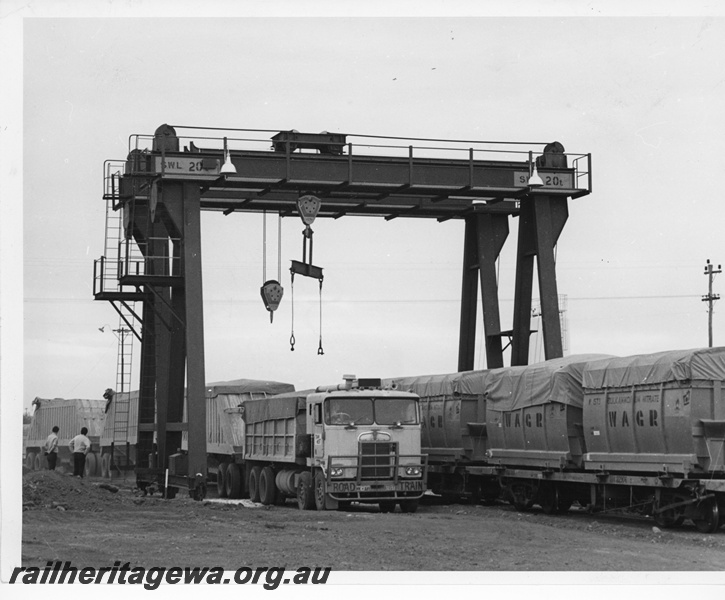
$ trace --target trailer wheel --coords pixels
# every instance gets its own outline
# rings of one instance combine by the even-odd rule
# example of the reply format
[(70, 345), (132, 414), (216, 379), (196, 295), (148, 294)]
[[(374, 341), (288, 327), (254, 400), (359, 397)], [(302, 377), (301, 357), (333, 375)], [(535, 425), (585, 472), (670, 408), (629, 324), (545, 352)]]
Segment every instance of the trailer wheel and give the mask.
[(271, 505), (275, 503), (277, 492), (275, 482), (275, 475), (273, 469), (268, 466), (262, 469), (259, 478), (259, 494), (261, 503), (265, 505)]
[(101, 457), (101, 478), (110, 478), (110, 454), (104, 453)]
[(219, 498), (226, 498), (227, 496), (226, 482), (227, 474), (227, 470), (230, 463), (223, 462), (218, 465), (216, 480), (217, 488), (217, 493)]
[(310, 472), (306, 471), (300, 474), (298, 479), (297, 496), (298, 506), (300, 510), (312, 510), (315, 506), (315, 502), (312, 487), (312, 477)]
[(243, 486), (242, 472), (239, 465), (235, 463), (229, 463), (226, 469), (225, 478), (225, 488), (227, 497), (234, 499), (241, 498), (242, 494)]
[(261, 468), (259, 466), (255, 466), (251, 468), (249, 475), (248, 486), (250, 497), (253, 502), (260, 502), (260, 492), (259, 485), (261, 472)]
[(88, 453), (86, 457), (84, 469), (84, 475), (87, 477), (92, 477), (96, 476), (97, 472), (97, 457), (95, 453)]
[(720, 518), (718, 504), (714, 498), (709, 498), (698, 505), (697, 509), (698, 517), (693, 519), (693, 521), (698, 531), (702, 533), (711, 533), (717, 530), (720, 524)]
[(411, 500), (405, 500), (400, 502), (401, 512), (406, 513), (414, 513), (417, 511), (419, 503), (418, 499), (413, 499)]
[(42, 463), (43, 459), (42, 455), (39, 453), (35, 455), (34, 460), (34, 470), (38, 471), (42, 469)]
[(324, 477), (323, 472), (318, 470), (314, 477), (314, 497), (316, 509), (319, 511), (325, 510), (325, 481)]
[(26, 467), (30, 470), (34, 470), (35, 462), (35, 458), (36, 454), (33, 452), (27, 452), (26, 455)]

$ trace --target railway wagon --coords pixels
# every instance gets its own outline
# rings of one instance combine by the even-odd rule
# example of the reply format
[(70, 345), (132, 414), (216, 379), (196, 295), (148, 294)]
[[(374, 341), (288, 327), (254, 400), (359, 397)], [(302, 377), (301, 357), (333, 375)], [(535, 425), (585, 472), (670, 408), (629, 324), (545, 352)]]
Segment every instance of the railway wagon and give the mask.
[(588, 364), (583, 372), (583, 385), (585, 389), (583, 426), (587, 452), (584, 458), (585, 471), (595, 474), (601, 482), (591, 493), (592, 502), (600, 506), (639, 505), (646, 514), (652, 514), (662, 526), (680, 525), (686, 518), (693, 520), (698, 529), (704, 532), (715, 531), (725, 520), (725, 399), (722, 392), (725, 379), (725, 347), (671, 351), (598, 361)]
[[(484, 393), (486, 397), (488, 448), (486, 452), (488, 464), (494, 467), (498, 474), (503, 497), (512, 502), (521, 511), (539, 502), (546, 512), (567, 510), (576, 498), (571, 495), (564, 496), (559, 486), (553, 494), (545, 480), (546, 475), (555, 471), (564, 472), (582, 469), (586, 448), (582, 424), (583, 418), (584, 390), (582, 384), (583, 372), (589, 362), (606, 356), (590, 354), (569, 356), (531, 365), (495, 369), (488, 372)], [(533, 468), (536, 478), (516, 476), (518, 468)]]
[(428, 456), (428, 485), (431, 490), (449, 500), (464, 498), (490, 500), (498, 496), (498, 484), (488, 470), (485, 474), (476, 468), (487, 463), (486, 407), (484, 391), (487, 371), (469, 371), (450, 374), (393, 378), (384, 380), (385, 385), (420, 396), (421, 423), (421, 451)]
[(71, 439), (79, 433), (82, 427), (86, 427), (92, 445), (86, 459), (85, 476), (94, 476), (98, 474), (100, 439), (105, 420), (105, 409), (106, 401), (102, 399), (48, 399), (36, 398), (33, 402), (34, 409), (25, 445), (25, 464), (28, 469), (39, 470), (48, 467), (43, 448), (47, 438), (54, 426), (59, 426), (58, 460), (56, 469), (62, 472), (67, 469), (72, 470), (73, 461), (68, 445)]

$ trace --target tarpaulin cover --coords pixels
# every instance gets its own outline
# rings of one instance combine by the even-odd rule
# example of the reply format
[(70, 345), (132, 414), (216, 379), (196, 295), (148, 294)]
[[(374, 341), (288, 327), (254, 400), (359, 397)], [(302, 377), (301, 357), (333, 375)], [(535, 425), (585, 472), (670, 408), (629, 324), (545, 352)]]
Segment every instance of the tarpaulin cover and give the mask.
[(276, 419), (294, 418), (297, 414), (298, 410), (304, 411), (305, 403), (305, 398), (295, 395), (291, 395), (287, 397), (275, 397), (256, 400), (248, 400), (243, 403), (244, 411), (244, 421), (248, 424)]
[(486, 380), (483, 385), (489, 401), (493, 402), (496, 410), (507, 411), (554, 402), (579, 407), (583, 405), (582, 375), (586, 364), (594, 360), (602, 359), (605, 355), (577, 355), (550, 360), (532, 365), (494, 369), (486, 372)]
[(662, 383), (672, 381), (695, 380), (725, 380), (725, 347), (679, 350), (625, 357), (615, 357), (590, 363), (584, 371), (584, 387), (591, 389)]
[(416, 376), (387, 379), (383, 381), (384, 385), (388, 385), (395, 384), (399, 391), (407, 392), (409, 391), (414, 393), (421, 397), (427, 398), (443, 396), (450, 396), (458, 390), (460, 379), (464, 373), (451, 373), (453, 374)]
[(207, 384), (207, 396), (212, 397), (221, 394), (265, 393), (269, 396), (294, 391), (294, 386), (290, 384), (271, 381), (244, 379), (238, 379), (230, 381), (220, 382)]

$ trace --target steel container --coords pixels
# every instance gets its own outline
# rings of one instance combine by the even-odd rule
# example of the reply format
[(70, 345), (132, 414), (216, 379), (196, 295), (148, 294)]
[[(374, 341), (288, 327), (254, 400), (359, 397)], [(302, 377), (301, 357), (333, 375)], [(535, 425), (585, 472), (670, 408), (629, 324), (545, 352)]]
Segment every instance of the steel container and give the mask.
[(400, 390), (417, 394), (420, 398), (422, 447), (422, 451), (429, 456), (429, 463), (464, 459), (475, 462), (484, 460), (486, 448), (486, 409), (483, 392), (487, 371), (470, 371), (443, 375), (397, 378), (384, 381), (388, 385), (393, 385)]
[(725, 472), (725, 402), (722, 389), (725, 378), (725, 347), (667, 352), (597, 361), (587, 366), (584, 373), (584, 431), (587, 448), (586, 469), (602, 471), (630, 471), (699, 475)]
[(551, 469), (580, 468), (586, 450), (582, 426), (582, 412), (583, 398), (582, 373), (585, 365), (602, 355), (580, 355), (550, 360), (537, 364), (490, 370), (485, 390), (488, 442), (488, 454), (492, 463), (507, 466), (532, 466)]

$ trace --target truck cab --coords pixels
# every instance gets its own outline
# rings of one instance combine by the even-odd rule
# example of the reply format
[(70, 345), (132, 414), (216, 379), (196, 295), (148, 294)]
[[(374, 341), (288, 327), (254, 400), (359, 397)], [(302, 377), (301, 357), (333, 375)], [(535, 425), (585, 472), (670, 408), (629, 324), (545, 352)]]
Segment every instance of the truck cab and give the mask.
[[(311, 451), (308, 460), (310, 475), (302, 479), (302, 487), (308, 479), (317, 509), (334, 509), (354, 501), (359, 502), (378, 503), (383, 512), (391, 512), (398, 503), (403, 512), (414, 512), (426, 488), (427, 457), (421, 454), (421, 428), (419, 398), (416, 394), (383, 388), (379, 379), (357, 380), (352, 376), (345, 376), (346, 383), (336, 386), (319, 388), (308, 396), (306, 402), (306, 421), (311, 440)], [(301, 508), (312, 508), (303, 505), (307, 500), (302, 489)]]

